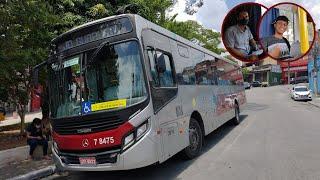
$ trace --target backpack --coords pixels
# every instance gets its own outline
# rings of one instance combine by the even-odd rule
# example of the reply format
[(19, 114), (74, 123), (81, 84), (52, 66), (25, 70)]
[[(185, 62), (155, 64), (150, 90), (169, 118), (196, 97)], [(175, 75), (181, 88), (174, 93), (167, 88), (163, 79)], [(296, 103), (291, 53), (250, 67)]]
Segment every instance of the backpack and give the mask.
[(291, 46), (288, 40), (284, 37), (283, 38), (283, 39), (285, 42), (289, 50), (290, 53)]

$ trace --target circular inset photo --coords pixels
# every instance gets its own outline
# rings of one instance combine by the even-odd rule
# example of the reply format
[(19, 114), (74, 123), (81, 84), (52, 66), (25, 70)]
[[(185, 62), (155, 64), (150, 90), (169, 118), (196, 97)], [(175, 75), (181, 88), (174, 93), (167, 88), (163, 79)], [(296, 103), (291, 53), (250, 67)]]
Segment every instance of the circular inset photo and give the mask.
[(235, 58), (245, 62), (255, 62), (264, 58), (266, 55), (257, 40), (259, 40), (257, 32), (258, 28), (258, 25), (263, 13), (266, 12), (267, 8), (261, 4), (255, 3), (244, 3), (238, 5), (229, 11), (223, 22), (221, 31), (222, 33), (222, 40), (224, 45), (229, 53)]
[(292, 3), (280, 3), (274, 6), (273, 6), (267, 10), (261, 19), (259, 26), (259, 36), (260, 40), (259, 42), (266, 53), (272, 58), (281, 61), (294, 61), (299, 59), (308, 53), (314, 41), (315, 33), (315, 25), (313, 20), (310, 14), (302, 7), (296, 4)]

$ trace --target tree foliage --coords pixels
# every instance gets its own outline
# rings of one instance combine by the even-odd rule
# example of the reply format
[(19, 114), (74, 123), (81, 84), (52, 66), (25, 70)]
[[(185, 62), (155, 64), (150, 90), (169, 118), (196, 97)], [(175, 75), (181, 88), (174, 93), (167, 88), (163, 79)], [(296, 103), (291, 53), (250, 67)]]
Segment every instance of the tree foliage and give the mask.
[(49, 5), (44, 1), (29, 1), (11, 0), (0, 5), (0, 18), (1, 22), (0, 31), (0, 65), (1, 69), (0, 74), (1, 89), (7, 89), (1, 93), (2, 99), (7, 99), (8, 102), (12, 103), (17, 107), (18, 113), (21, 119), (21, 133), (23, 132), (24, 126), (24, 117), (29, 100), (31, 88), (31, 81), (30, 76), (31, 68), (36, 64), (44, 60), (48, 53), (48, 46), (52, 38), (56, 36), (53, 26), (59, 19), (48, 10)]
[(248, 78), (250, 74), (250, 70), (249, 70), (246, 68), (242, 68), (242, 72), (244, 80), (247, 81), (248, 81)]
[(164, 27), (177, 34), (189, 40), (197, 39), (205, 48), (214, 52), (218, 54), (220, 54), (225, 51), (223, 49), (218, 47), (218, 46), (221, 42), (220, 38), (221, 36), (222, 35), (218, 32), (214, 32), (213, 30), (204, 28), (204, 27), (197, 22), (195, 21), (190, 20), (182, 22), (175, 21), (175, 17), (171, 17), (173, 18), (167, 20), (164, 26)]

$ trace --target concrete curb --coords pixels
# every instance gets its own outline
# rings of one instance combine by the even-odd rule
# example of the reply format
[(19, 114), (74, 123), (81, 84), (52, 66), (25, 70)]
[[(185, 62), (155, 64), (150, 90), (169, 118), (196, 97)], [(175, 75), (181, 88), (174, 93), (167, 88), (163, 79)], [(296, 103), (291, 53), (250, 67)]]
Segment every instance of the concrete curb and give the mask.
[(10, 178), (10, 180), (24, 180), (37, 179), (49, 176), (55, 173), (56, 171), (56, 167), (53, 165), (42, 169), (36, 170), (26, 174), (14, 177), (15, 178)]
[(312, 101), (308, 101), (308, 103), (316, 107), (320, 108), (320, 97), (313, 97)]
[(311, 101), (308, 101), (308, 103), (316, 107), (320, 108), (320, 104), (315, 103)]

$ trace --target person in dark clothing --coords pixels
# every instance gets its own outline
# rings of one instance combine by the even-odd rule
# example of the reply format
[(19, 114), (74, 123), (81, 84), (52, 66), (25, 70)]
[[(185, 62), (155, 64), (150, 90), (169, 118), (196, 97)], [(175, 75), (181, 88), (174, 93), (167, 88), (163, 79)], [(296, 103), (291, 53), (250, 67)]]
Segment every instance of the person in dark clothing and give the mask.
[(31, 124), (27, 127), (27, 142), (30, 147), (30, 149), (28, 158), (30, 161), (33, 157), (33, 153), (35, 149), (38, 145), (41, 145), (43, 148), (43, 153), (44, 157), (43, 158), (48, 160), (51, 158), (47, 155), (48, 145), (48, 140), (47, 140), (45, 135), (42, 134), (41, 121), (41, 119), (37, 118), (35, 118)]
[(260, 39), (263, 47), (268, 53), (271, 57), (276, 58), (282, 59), (289, 58), (290, 56), (290, 45), (289, 41), (282, 35), (287, 31), (288, 27), (289, 19), (285, 16), (278, 16), (272, 23), (275, 31), (274, 35)]

